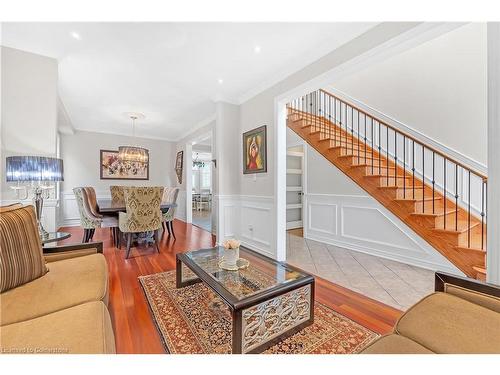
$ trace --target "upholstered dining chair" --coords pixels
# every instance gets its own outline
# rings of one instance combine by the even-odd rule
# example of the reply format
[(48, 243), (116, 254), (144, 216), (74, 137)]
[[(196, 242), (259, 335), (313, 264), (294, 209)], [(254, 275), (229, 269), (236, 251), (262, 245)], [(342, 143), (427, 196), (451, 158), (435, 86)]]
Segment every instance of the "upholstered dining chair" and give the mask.
[[(167, 230), (169, 235), (171, 234), (176, 239), (174, 231), (173, 223), (175, 215), (176, 207), (170, 207), (167, 212), (162, 213), (162, 224), (164, 231)], [(179, 188), (168, 187), (164, 190), (162, 202), (165, 203), (176, 203), (179, 191)]]
[(125, 186), (119, 186), (111, 185), (110, 188), (111, 197), (113, 204), (117, 205), (121, 205), (125, 206), (124, 191)]
[[(82, 242), (86, 243), (92, 240), (96, 228), (107, 227), (114, 228), (118, 228), (118, 222), (116, 218), (102, 215), (98, 212), (97, 202), (95, 192), (92, 187), (77, 187), (73, 189), (75, 195), (79, 211), (81, 227), (82, 225), (84, 232)], [(115, 230), (112, 231), (115, 241), (117, 238), (117, 234)]]
[(158, 238), (158, 232), (162, 225), (162, 217), (160, 209), (164, 187), (124, 187), (124, 193), (126, 212), (119, 212), (119, 229), (127, 237), (127, 245), (126, 258), (129, 258), (132, 239), (132, 233), (153, 232), (153, 238), (156, 249), (159, 253)]

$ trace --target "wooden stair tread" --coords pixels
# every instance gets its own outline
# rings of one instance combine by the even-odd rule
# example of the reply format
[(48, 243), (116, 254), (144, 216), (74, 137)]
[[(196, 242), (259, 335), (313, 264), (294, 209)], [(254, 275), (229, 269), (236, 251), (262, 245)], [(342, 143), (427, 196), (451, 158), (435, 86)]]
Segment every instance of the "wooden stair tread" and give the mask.
[(486, 269), (482, 267), (478, 266), (473, 266), (473, 269), (479, 273), (486, 274)]
[(437, 212), (433, 213), (429, 212), (421, 212), (411, 213), (411, 215), (420, 216), (424, 216), (439, 217), (452, 214), (455, 214), (456, 210), (452, 209), (454, 210), (447, 210), (447, 212), (446, 213), (442, 212)]
[(455, 224), (449, 226), (448, 225), (446, 229), (442, 228), (435, 228), (432, 230), (439, 232), (444, 232), (461, 233), (459, 234), (465, 233), (480, 225), (482, 223), (478, 222), (471, 222), (470, 225), (466, 222), (461, 221), (459, 220), (458, 228), (456, 230), (455, 228)]

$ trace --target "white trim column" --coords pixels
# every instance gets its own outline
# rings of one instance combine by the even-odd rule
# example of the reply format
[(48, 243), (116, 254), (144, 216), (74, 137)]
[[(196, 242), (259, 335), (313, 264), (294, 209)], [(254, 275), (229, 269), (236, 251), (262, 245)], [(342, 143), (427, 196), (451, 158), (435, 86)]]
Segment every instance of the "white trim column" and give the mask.
[(488, 48), (487, 46), (488, 56), (488, 136), (488, 212), (487, 265), (487, 282), (500, 285), (500, 22), (489, 22), (487, 28)]

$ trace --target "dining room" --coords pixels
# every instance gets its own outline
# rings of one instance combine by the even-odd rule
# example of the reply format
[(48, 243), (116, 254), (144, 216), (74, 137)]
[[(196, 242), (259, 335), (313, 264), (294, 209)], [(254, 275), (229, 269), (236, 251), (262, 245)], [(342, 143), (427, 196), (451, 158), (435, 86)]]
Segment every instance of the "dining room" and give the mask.
[(114, 135), (77, 130), (69, 134), (61, 134), (59, 141), (60, 147), (60, 156), (64, 161), (64, 180), (60, 185), (59, 227), (74, 227), (82, 229), (80, 238), (75, 240), (86, 242), (92, 241), (97, 228), (109, 228), (109, 237), (115, 248), (123, 250), (125, 259), (145, 252), (158, 251), (158, 244), (162, 239), (176, 241), (176, 219), (183, 219), (182, 205), (179, 198), (183, 195), (183, 181), (177, 175), (183, 171), (176, 168), (176, 162), (182, 163), (182, 153), (177, 155), (175, 142), (135, 136), (139, 133), (141, 123), (147, 121), (144, 115), (133, 115), (132, 135)]

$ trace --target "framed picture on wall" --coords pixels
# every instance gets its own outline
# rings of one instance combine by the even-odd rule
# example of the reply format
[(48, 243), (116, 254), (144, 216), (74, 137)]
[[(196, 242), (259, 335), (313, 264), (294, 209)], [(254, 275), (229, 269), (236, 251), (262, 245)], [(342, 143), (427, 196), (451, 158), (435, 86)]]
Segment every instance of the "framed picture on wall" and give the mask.
[(118, 151), (110, 150), (100, 150), (100, 179), (107, 180), (107, 179), (114, 180), (149, 180), (149, 163), (122, 162), (118, 157)]
[(262, 126), (244, 133), (243, 136), (243, 174), (263, 173), (267, 172), (267, 126)]
[(183, 163), (183, 151), (178, 151), (176, 156), (175, 169), (179, 185), (180, 184), (182, 184)]

